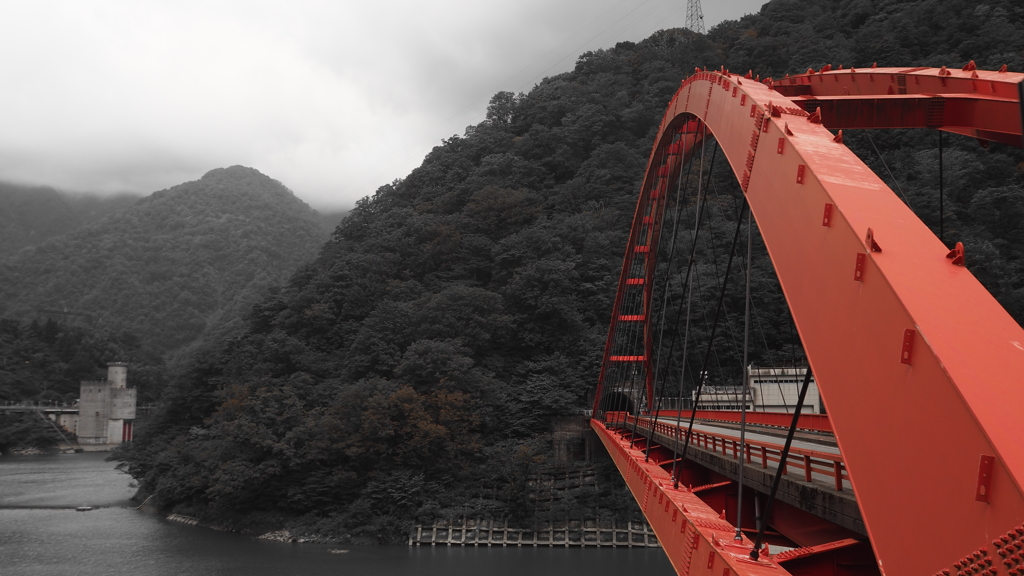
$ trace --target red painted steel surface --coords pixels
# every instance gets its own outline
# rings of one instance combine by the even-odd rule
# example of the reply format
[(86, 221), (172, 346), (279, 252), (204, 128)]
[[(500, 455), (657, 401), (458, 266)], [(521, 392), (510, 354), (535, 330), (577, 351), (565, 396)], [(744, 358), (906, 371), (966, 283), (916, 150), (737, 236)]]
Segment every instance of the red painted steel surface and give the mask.
[(592, 427), (608, 451), (650, 524), (678, 574), (700, 576), (729, 576), (734, 573), (755, 576), (782, 576), (787, 573), (771, 558), (763, 558), (755, 562), (748, 556), (753, 543), (745, 537), (739, 544), (733, 540), (734, 528), (694, 493), (683, 487), (675, 490), (669, 474), (654, 462), (644, 462), (644, 450), (629, 446), (631, 441), (625, 440), (596, 420), (591, 420)]
[[(1011, 533), (1024, 522), (1024, 444), (1020, 422), (1024, 409), (1024, 332), (966, 268), (946, 258), (949, 249), (827, 128), (907, 126), (929, 127), (1001, 142), (1020, 144), (1022, 74), (968, 70), (881, 68), (808, 74), (772, 83), (720, 72), (699, 72), (684, 81), (666, 111), (650, 158), (623, 269), (613, 319), (627, 313), (619, 309), (629, 279), (650, 290), (657, 240), (640, 223), (662, 220), (666, 178), (673, 180), (698, 141), (699, 128), (713, 133), (747, 197), (793, 315), (847, 467), (881, 572), (891, 575), (967, 574), (962, 568), (983, 564), (997, 536)], [(594, 407), (598, 415), (617, 332), (613, 321)], [(642, 281), (633, 271), (632, 247), (648, 245)], [(984, 489), (987, 501), (979, 501), (979, 458), (992, 457)], [(1018, 576), (1016, 563), (985, 566), (986, 575)], [(646, 393), (650, 396), (650, 321), (640, 361), (646, 364)], [(666, 545), (675, 566), (697, 567), (700, 559), (687, 560)], [(667, 153), (674, 142), (682, 142), (678, 155)], [(637, 469), (650, 480), (658, 471)]]
[(955, 70), (941, 76), (936, 68), (871, 68), (856, 70), (833, 70), (783, 79), (772, 85), (777, 91), (788, 96), (803, 109), (811, 113), (820, 107), (823, 125), (831, 129), (868, 128), (932, 128), (1017, 146), (1022, 146), (1021, 74), (976, 70)]
[[(653, 396), (654, 365), (652, 361), (653, 335), (650, 317), (653, 282), (664, 210), (671, 185), (678, 176), (683, 152), (688, 154), (701, 136), (695, 133), (697, 125), (696, 121), (688, 126), (692, 129), (677, 141), (656, 148), (648, 165), (648, 175), (642, 187), (625, 253), (599, 380), (596, 402), (600, 402), (602, 391), (608, 384), (612, 388), (627, 386), (643, 389), (643, 396), (649, 399)], [(655, 155), (660, 165), (652, 168)], [(644, 318), (637, 324), (636, 318)]]
[[(823, 451), (792, 447), (787, 457), (784, 474), (796, 469), (809, 483), (812, 474), (829, 477), (836, 490), (841, 492), (844, 488), (844, 481), (848, 483), (850, 479), (846, 471), (843, 455)], [(739, 459), (741, 452), (739, 436), (718, 432), (695, 430), (692, 435), (692, 445), (720, 454), (726, 458)], [(778, 467), (784, 446), (780, 443), (753, 440), (746, 437), (744, 444), (746, 451), (745, 459), (747, 463), (758, 464), (765, 469)], [(628, 429), (635, 429), (646, 436), (648, 432), (653, 431), (673, 438), (679, 433), (675, 425), (662, 421), (654, 422), (653, 418), (642, 417), (638, 420), (634, 417), (625, 413), (606, 413), (605, 424), (626, 424)], [(686, 429), (685, 423), (681, 428)]]
[[(749, 411), (746, 416), (748, 424), (786, 428), (791, 425), (793, 414), (781, 412), (759, 412)], [(797, 429), (828, 433), (833, 432), (830, 420), (826, 414), (809, 414), (801, 413)], [(696, 419), (701, 420), (734, 423), (740, 423), (740, 415), (739, 411), (715, 410), (697, 410)], [(692, 411), (660, 410), (655, 412), (659, 418), (689, 418)]]

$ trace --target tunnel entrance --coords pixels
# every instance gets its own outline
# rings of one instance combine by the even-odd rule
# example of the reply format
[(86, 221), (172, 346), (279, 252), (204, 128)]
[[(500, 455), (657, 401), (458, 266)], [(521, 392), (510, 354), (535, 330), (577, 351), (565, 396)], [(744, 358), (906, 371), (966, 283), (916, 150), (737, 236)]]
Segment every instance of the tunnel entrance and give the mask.
[(603, 396), (600, 405), (600, 410), (605, 412), (618, 411), (625, 411), (633, 415), (637, 414), (635, 403), (631, 397), (623, 392), (609, 392)]

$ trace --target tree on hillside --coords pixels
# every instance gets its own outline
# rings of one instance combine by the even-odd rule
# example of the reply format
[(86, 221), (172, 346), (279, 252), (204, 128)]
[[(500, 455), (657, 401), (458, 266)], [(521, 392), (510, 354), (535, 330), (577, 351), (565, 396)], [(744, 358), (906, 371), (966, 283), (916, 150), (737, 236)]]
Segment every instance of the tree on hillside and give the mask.
[[(1005, 0), (980, 5), (964, 0), (861, 0), (857, 2), (772, 0), (757, 14), (721, 24), (704, 36), (681, 30), (663, 30), (640, 42), (584, 53), (571, 72), (544, 79), (526, 95), (497, 94), (488, 107), (487, 120), (434, 148), (419, 167), (360, 201), (313, 260), (254, 307), (243, 332), (205, 347), (185, 375), (168, 388), (165, 404), (144, 433), (118, 457), (162, 506), (217, 518), (295, 518), (328, 532), (356, 535), (369, 541), (396, 539), (415, 518), (469, 514), (516, 516), (523, 494), (507, 477), (544, 455), (552, 418), (585, 408), (597, 375), (624, 248), (647, 155), (668, 100), (695, 66), (753, 69), (762, 76), (797, 72), (827, 64), (963, 65), (971, 57), (981, 64), (1018, 66), (1024, 35), (1016, 31), (1024, 10)], [(972, 269), (1019, 321), (1024, 303), (1019, 217), (1024, 160), (1018, 150), (950, 138), (946, 159), (947, 241), (965, 241)], [(913, 208), (932, 226), (937, 225), (934, 133), (900, 131), (848, 135), (849, 145), (880, 175), (888, 164)], [(711, 196), (695, 279), (698, 308), (713, 306), (742, 197), (730, 169), (720, 158), (711, 178)], [(798, 361), (802, 352), (769, 259), (758, 239), (753, 281), (758, 324), (753, 361), (763, 366)], [(729, 317), (716, 337), (714, 379), (738, 378), (737, 316), (744, 299), (738, 284), (725, 295)], [(708, 323), (701, 317), (694, 324), (695, 342), (707, 337)], [(693, 219), (693, 198), (684, 199), (681, 214)], [(509, 486), (509, 490), (484, 496), (486, 486)]]

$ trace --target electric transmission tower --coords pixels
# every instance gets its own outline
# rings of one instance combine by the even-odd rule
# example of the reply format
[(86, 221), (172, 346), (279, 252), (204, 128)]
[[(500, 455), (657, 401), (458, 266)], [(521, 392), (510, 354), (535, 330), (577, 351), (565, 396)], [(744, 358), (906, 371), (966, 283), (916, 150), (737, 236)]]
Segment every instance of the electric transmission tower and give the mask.
[(688, 0), (685, 27), (694, 32), (702, 34), (705, 33), (704, 20), (700, 0)]

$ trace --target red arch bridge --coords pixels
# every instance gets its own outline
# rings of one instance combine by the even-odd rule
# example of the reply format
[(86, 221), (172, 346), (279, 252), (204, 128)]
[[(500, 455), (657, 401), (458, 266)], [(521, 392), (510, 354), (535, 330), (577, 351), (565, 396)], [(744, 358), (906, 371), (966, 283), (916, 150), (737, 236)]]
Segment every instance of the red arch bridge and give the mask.
[[(963, 246), (948, 247), (843, 142), (842, 129), (925, 128), (1021, 147), (1023, 74), (977, 70), (972, 63), (962, 69), (910, 68), (830, 69), (775, 80), (701, 69), (685, 80), (669, 104), (650, 155), (627, 246), (590, 424), (607, 448), (679, 574), (719, 576), (805, 574), (887, 574), (891, 576), (1024, 576), (1024, 331), (966, 268)], [(734, 174), (771, 259), (828, 416), (751, 412), (742, 439), (736, 411), (704, 412), (661, 408), (657, 387), (661, 347), (655, 272), (670, 194), (692, 163), (705, 161), (704, 144), (713, 138)]]

